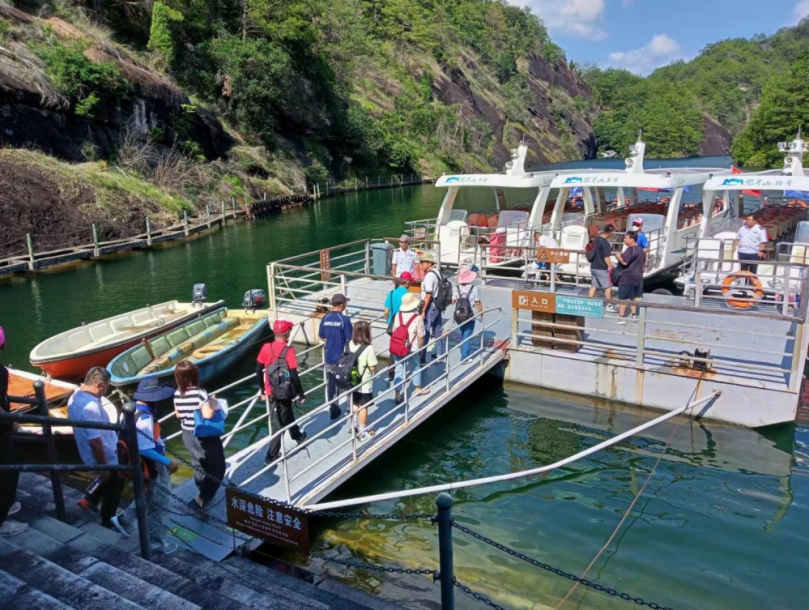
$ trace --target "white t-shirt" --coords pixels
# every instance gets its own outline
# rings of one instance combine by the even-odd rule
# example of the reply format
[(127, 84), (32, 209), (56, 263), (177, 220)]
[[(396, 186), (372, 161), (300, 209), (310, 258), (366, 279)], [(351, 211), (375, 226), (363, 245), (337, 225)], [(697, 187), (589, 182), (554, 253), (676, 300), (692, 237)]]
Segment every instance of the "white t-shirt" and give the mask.
[(452, 299), (457, 302), (461, 294), (468, 295), (470, 302), (470, 304), (475, 305), (479, 301), (479, 297), (477, 287), (474, 285), (463, 285), (453, 287), (453, 292)]
[(136, 405), (136, 427), (140, 433), (138, 435), (138, 446), (140, 451), (144, 451), (153, 449), (161, 454), (165, 454), (165, 445), (163, 440), (159, 438), (154, 439), (154, 420), (153, 415), (141, 406)]
[(174, 406), (179, 415), (182, 429), (187, 430), (194, 430), (194, 412), (202, 407), (200, 406), (210, 398), (205, 390), (198, 388), (188, 388), (185, 394), (181, 396), (179, 390), (175, 391), (174, 398)]
[(757, 223), (751, 230), (747, 225), (743, 225), (739, 230), (737, 236), (739, 241), (738, 248), (738, 253), (753, 254), (758, 253), (760, 245), (768, 241), (766, 229)]
[[(357, 360), (357, 369), (361, 376), (361, 380), (362, 384), (359, 391), (366, 394), (371, 394), (373, 391), (373, 384), (372, 380), (373, 374), (370, 367), (376, 367), (378, 364), (377, 356), (372, 345), (369, 344)], [(361, 346), (351, 341), (349, 343), (349, 351), (353, 353), (360, 349)]]
[(438, 284), (441, 279), (440, 273), (435, 266), (426, 273), (422, 282), (421, 286), (423, 294), (433, 294), (437, 288)]
[(411, 247), (406, 252), (400, 248), (394, 251), (391, 264), (396, 265), (396, 276), (399, 277), (406, 272), (413, 274), (417, 260), (417, 255)]
[(425, 337), (425, 327), (423, 317), (415, 312), (401, 312), (394, 317), (394, 321), (392, 331), (402, 325), (407, 325), (410, 319), (415, 316), (415, 318), (408, 328), (408, 339), (411, 345), (411, 351), (416, 351), (418, 347), (417, 337)]
[[(107, 464), (118, 464), (116, 449), (118, 434), (115, 430), (103, 430), (77, 427), (72, 430), (78, 449), (83, 462), (88, 465), (94, 465), (98, 463), (94, 456), (89, 441), (99, 438), (102, 440)], [(101, 399), (91, 394), (78, 390), (68, 400), (68, 418), (78, 420), (112, 424), (106, 411), (101, 404)]]
[(545, 248), (558, 249), (559, 246), (555, 239), (549, 235), (541, 234), (536, 244), (538, 248)]

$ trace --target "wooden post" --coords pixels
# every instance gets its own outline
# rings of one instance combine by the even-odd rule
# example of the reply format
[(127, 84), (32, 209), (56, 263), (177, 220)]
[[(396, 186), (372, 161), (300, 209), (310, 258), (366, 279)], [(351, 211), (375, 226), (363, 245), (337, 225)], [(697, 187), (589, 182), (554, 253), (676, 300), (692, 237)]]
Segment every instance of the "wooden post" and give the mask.
[(225, 204), (224, 199), (221, 203), (222, 223), (223, 226), (226, 225), (226, 217)]
[(98, 230), (97, 226), (94, 222), (92, 225), (92, 229), (94, 245), (94, 257), (98, 257), (100, 255), (99, 250), (99, 243)]
[(236, 204), (235, 199), (235, 198), (232, 197), (231, 199), (232, 201), (232, 208), (235, 212), (237, 208)]
[(183, 210), (183, 221), (184, 233), (185, 237), (188, 237), (189, 233), (188, 219), (187, 210)]
[(211, 227), (211, 214), (210, 205), (206, 205), (206, 210), (207, 228), (210, 229)]
[(366, 176), (365, 181), (365, 188), (367, 191), (368, 187), (368, 179)]
[(147, 246), (150, 247), (152, 246), (152, 242), (151, 227), (150, 219), (147, 215), (146, 220), (146, 230), (147, 242)]
[(29, 270), (32, 271), (35, 269), (34, 262), (35, 264), (34, 242), (33, 237), (30, 233), (26, 235), (27, 244), (29, 255)]

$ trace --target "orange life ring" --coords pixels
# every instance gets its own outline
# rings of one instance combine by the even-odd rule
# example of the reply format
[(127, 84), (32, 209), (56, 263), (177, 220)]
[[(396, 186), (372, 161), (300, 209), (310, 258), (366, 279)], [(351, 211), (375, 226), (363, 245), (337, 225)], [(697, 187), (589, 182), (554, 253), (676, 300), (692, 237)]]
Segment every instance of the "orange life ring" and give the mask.
[(753, 287), (752, 293), (754, 297), (753, 299), (735, 299), (727, 298), (727, 304), (731, 307), (741, 309), (746, 309), (754, 306), (756, 302), (762, 299), (764, 295), (761, 282), (754, 273), (747, 271), (738, 271), (728, 275), (722, 282), (722, 294), (724, 298), (735, 289), (733, 285), (736, 280), (745, 279), (747, 283)]

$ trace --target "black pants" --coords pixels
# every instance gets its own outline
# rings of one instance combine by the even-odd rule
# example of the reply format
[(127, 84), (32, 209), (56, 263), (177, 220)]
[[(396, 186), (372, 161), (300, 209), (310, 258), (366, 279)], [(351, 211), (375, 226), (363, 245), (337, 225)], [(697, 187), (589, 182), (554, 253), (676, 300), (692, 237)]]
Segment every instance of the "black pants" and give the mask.
[(339, 416), (340, 412), (339, 404), (334, 400), (339, 394), (336, 381), (336, 378), (332, 371), (336, 365), (332, 365), (326, 364), (325, 367), (327, 374), (327, 384), (326, 393), (328, 401), (332, 401), (330, 405), (330, 414), (334, 417)]
[(204, 504), (212, 500), (217, 492), (225, 475), (226, 465), (223, 445), (220, 437), (197, 438), (191, 430), (182, 430), (183, 440), (189, 452), (192, 462), (195, 467), (193, 475), (195, 483), (199, 491), (199, 496)]
[[(279, 423), (279, 429), (291, 424), (295, 421), (293, 410), (292, 401), (279, 401), (272, 398), (272, 408), (277, 412)], [(267, 456), (270, 461), (277, 459), (280, 453), (281, 445), (283, 434), (280, 434), (271, 440)], [(298, 426), (294, 425), (288, 430), (293, 440), (300, 441), (302, 434)]]
[(102, 474), (103, 478), (94, 496), (100, 498), (100, 506), (99, 510), (102, 525), (107, 526), (111, 525), (110, 520), (116, 513), (119, 506), (122, 492), (125, 485), (125, 480), (116, 472), (107, 472)]
[[(738, 258), (741, 260), (747, 260), (754, 261), (758, 262), (759, 258), (757, 253), (738, 253)], [(752, 273), (756, 273), (757, 268), (758, 264), (747, 264), (741, 263), (740, 267), (742, 271), (748, 271)]]
[[(5, 522), (8, 516), (8, 512), (13, 504), (16, 500), (16, 495), (19, 478), (19, 472), (5, 471), (0, 473), (0, 525)], [(15, 445), (9, 435), (0, 433), (0, 464), (8, 465), (18, 463)]]

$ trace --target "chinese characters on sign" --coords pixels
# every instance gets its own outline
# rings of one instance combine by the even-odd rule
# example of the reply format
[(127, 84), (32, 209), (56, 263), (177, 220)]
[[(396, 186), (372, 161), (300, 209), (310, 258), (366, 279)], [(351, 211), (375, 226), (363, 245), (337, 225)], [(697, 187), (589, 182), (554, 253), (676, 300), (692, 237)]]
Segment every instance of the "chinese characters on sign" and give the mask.
[(229, 526), (253, 536), (261, 538), (273, 544), (293, 549), (303, 553), (308, 553), (309, 546), (308, 520), (306, 515), (295, 510), (279, 506), (273, 503), (231, 488), (226, 488), (227, 520)]
[[(320, 251), (320, 269), (331, 269), (330, 253), (329, 249), (325, 249)], [(321, 271), (321, 281), (330, 281), (332, 276), (329, 272), (325, 271)]]
[(512, 291), (512, 307), (515, 309), (522, 309), (550, 313), (555, 313), (556, 308), (554, 295), (550, 293), (526, 291)]
[(564, 249), (539, 248), (537, 252), (537, 261), (550, 263), (565, 264), (569, 262), (570, 252)]

